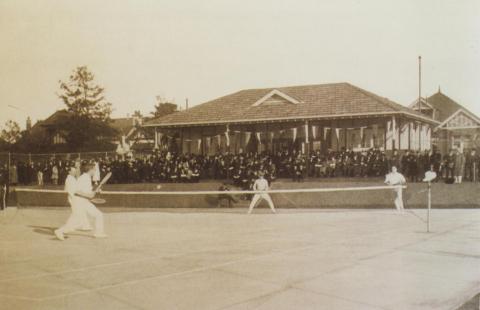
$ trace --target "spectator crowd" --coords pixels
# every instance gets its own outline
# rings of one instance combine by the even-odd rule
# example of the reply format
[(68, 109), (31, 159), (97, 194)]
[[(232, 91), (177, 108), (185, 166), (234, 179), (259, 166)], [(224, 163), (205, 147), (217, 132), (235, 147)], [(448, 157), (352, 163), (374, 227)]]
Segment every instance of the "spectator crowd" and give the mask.
[[(463, 180), (476, 181), (478, 177), (480, 158), (475, 149), (463, 152), (453, 150), (444, 156), (434, 151), (417, 152), (407, 151), (400, 153), (396, 151), (388, 155), (379, 149), (372, 149), (367, 151), (356, 152), (349, 150), (322, 152), (312, 152), (310, 156), (294, 151), (285, 151), (272, 154), (267, 153), (219, 154), (208, 156), (189, 154), (176, 154), (168, 152), (161, 152), (139, 158), (125, 158), (127, 159), (104, 157), (90, 160), (96, 164), (97, 173), (96, 182), (102, 176), (111, 171), (113, 175), (110, 182), (119, 184), (130, 183), (167, 182), (197, 182), (202, 179), (230, 180), (239, 187), (249, 189), (261, 171), (270, 183), (279, 178), (288, 178), (300, 182), (306, 177), (325, 178), (346, 177), (377, 177), (386, 175), (392, 166), (396, 166), (407, 178), (411, 182), (417, 182), (423, 179), (425, 171), (433, 170), (442, 178), (460, 184)], [(53, 159), (25, 162), (13, 160), (9, 172), (4, 164), (1, 175), (8, 175), (11, 184), (29, 185), (60, 184), (65, 180), (69, 169), (72, 165), (80, 166), (80, 161)]]

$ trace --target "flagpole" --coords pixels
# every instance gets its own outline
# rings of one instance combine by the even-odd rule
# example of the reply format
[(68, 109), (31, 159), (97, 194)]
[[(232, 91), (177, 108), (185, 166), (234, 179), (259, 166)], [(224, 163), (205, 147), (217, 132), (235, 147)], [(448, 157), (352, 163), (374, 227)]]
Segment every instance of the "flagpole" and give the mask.
[(418, 84), (419, 82), (418, 89), (418, 111), (421, 112), (421, 77), (421, 56), (418, 56), (418, 71), (419, 77)]

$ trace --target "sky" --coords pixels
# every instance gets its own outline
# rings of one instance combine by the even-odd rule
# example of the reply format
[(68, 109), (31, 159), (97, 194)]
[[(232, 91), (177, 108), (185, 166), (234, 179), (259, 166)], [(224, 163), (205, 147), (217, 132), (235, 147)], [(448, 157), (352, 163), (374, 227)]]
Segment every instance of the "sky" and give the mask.
[(401, 0), (342, 0), (338, 1), (300, 0), (232, 0), (187, 1), (147, 0), (27, 0), (0, 0), (0, 128), (9, 118), (18, 121), (23, 128), (28, 115), (35, 121), (43, 119), (64, 106), (58, 97), (59, 80), (66, 80), (75, 67), (85, 65), (95, 74), (96, 81), (106, 89), (105, 96), (113, 105), (113, 117), (123, 117), (138, 109), (146, 115), (153, 110), (156, 96), (172, 100), (183, 107), (187, 97), (191, 106), (243, 89), (340, 82), (348, 82), (407, 106), (418, 97), (418, 56), (422, 55), (422, 95), (431, 95), (441, 87), (441, 91), (480, 116), (480, 0)]

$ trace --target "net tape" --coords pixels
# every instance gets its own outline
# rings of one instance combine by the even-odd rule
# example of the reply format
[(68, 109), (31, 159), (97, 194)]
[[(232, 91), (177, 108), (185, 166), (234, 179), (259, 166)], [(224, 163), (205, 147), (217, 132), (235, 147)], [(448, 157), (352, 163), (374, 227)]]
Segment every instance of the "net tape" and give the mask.
[[(343, 187), (321, 188), (293, 189), (274, 189), (265, 191), (243, 190), (235, 190), (221, 191), (217, 190), (205, 191), (163, 191), (159, 190), (155, 191), (101, 191), (101, 195), (118, 195), (122, 194), (143, 195), (219, 195), (224, 194), (232, 195), (255, 194), (266, 194), (285, 193), (305, 193), (328, 192), (355, 191), (368, 191), (383, 190), (406, 189), (407, 185), (398, 185), (394, 186), (375, 186), (353, 187)], [(52, 193), (67, 193), (63, 190), (43, 189), (19, 188), (15, 188), (15, 191), (20, 192)]]

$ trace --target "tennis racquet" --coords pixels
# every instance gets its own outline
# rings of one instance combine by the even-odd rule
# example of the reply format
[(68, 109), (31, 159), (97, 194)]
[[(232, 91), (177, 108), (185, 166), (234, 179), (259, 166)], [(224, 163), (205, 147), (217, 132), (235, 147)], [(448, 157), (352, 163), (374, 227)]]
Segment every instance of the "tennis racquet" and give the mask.
[(106, 203), (106, 200), (102, 198), (92, 198), (90, 201), (95, 204), (102, 204)]
[(112, 174), (112, 172), (108, 172), (101, 181), (98, 186), (97, 185), (96, 191), (99, 191), (104, 184), (111, 178)]
[[(100, 192), (102, 186), (109, 180), (112, 175), (112, 172), (110, 172), (106, 174), (97, 187), (95, 191), (98, 193), (99, 192)], [(90, 199), (90, 201), (95, 204), (102, 204), (106, 203), (106, 200), (102, 198), (98, 198), (97, 197)]]

